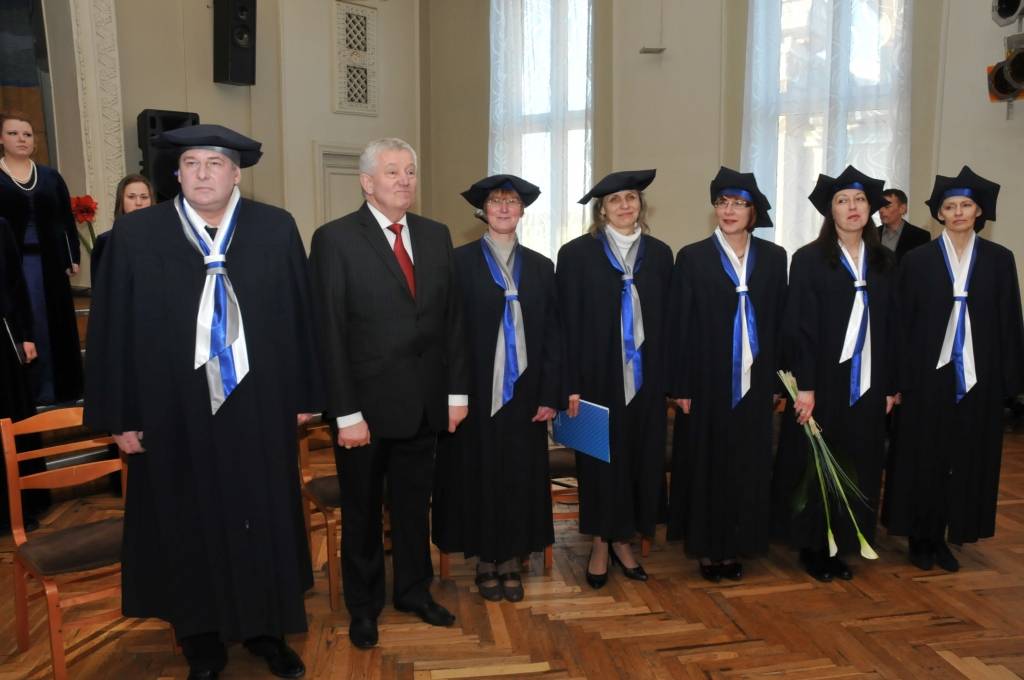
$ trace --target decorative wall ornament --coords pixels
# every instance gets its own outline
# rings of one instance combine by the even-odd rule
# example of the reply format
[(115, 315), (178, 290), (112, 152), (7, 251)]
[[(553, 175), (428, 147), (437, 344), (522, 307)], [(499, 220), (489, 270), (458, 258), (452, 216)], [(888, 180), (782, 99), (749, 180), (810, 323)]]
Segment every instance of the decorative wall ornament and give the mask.
[(335, 51), (333, 66), (333, 99), (335, 112), (375, 116), (378, 112), (377, 43), (377, 9), (337, 0), (334, 4), (334, 16), (333, 27)]
[(84, 0), (71, 3), (71, 16), (77, 74), (78, 94), (86, 178), (86, 193), (102, 197), (103, 207), (98, 214), (96, 227), (107, 228), (113, 220), (112, 202), (117, 183), (125, 173), (120, 73), (114, 0)]

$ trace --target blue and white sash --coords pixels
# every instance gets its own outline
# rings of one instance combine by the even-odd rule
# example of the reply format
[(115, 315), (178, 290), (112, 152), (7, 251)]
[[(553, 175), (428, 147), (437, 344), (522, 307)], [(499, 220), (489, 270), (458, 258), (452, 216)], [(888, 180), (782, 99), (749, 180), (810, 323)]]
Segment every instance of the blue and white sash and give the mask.
[(752, 363), (759, 353), (759, 346), (755, 313), (749, 295), (747, 280), (754, 267), (755, 251), (753, 238), (749, 236), (745, 263), (741, 264), (738, 257), (725, 239), (720, 228), (716, 228), (714, 242), (719, 252), (723, 268), (735, 287), (737, 295), (737, 305), (734, 317), (732, 341), (732, 371), (731, 406), (734, 408), (750, 389)]
[(954, 304), (950, 314), (936, 369), (941, 368), (952, 361), (956, 376), (956, 402), (961, 401), (977, 382), (971, 323), (967, 302), (968, 292), (976, 258), (976, 235), (971, 233), (970, 240), (962, 259), (958, 259), (953, 245), (946, 231), (943, 231), (939, 245), (952, 283)]
[(630, 247), (625, 259), (620, 254), (618, 248), (609, 244), (609, 237), (602, 229), (597, 235), (601, 242), (606, 256), (613, 268), (620, 272), (622, 281), (620, 318), (622, 345), (622, 365), (625, 403), (629, 404), (643, 385), (643, 364), (641, 347), (645, 339), (642, 312), (639, 295), (634, 284), (634, 278), (642, 263), (644, 252), (643, 236), (638, 237)]
[(195, 369), (205, 365), (212, 414), (216, 414), (219, 408), (248, 373), (249, 365), (241, 310), (226, 270), (226, 254), (232, 240), (238, 217), (240, 194), (236, 186), (225, 212), (226, 224), (217, 230), (216, 238), (212, 239), (204, 228), (202, 219), (179, 193), (174, 202), (186, 239), (202, 254), (206, 270), (206, 279), (199, 303), (196, 328)]
[(481, 249), (492, 279), (504, 292), (504, 310), (498, 331), (493, 368), (491, 411), (492, 416), (505, 404), (512, 399), (514, 392), (514, 383), (528, 367), (524, 323), (518, 292), (522, 266), (522, 259), (518, 242), (512, 248), (508, 261), (503, 261), (494, 242), (488, 233), (481, 241)]
[(851, 406), (871, 388), (871, 338), (869, 318), (867, 283), (867, 261), (865, 245), (861, 240), (859, 253), (860, 275), (856, 274), (857, 269), (852, 257), (843, 244), (838, 242), (841, 252), (840, 261), (853, 280), (855, 292), (839, 364), (852, 359), (850, 370), (850, 382), (849, 405)]

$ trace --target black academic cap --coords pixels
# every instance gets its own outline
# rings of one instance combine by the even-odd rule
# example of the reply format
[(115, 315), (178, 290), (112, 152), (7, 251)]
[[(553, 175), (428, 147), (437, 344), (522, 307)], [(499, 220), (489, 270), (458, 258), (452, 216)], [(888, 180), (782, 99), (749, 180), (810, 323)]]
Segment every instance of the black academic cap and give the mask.
[(883, 197), (884, 181), (880, 179), (871, 178), (850, 165), (839, 176), (834, 178), (821, 173), (813, 190), (808, 198), (814, 206), (823, 216), (827, 217), (831, 216), (831, 202), (834, 195), (842, 190), (850, 188), (859, 188), (865, 193), (869, 203), (871, 215), (881, 207), (888, 205), (888, 200)]
[(515, 191), (519, 196), (525, 206), (532, 204), (539, 196), (541, 192), (539, 187), (515, 175), (501, 174), (487, 177), (476, 182), (468, 189), (461, 194), (470, 204), (479, 209), (483, 210), (487, 198), (492, 191), (502, 189)]
[(929, 207), (934, 218), (941, 222), (939, 214), (942, 203), (947, 197), (957, 195), (965, 195), (969, 197), (981, 208), (982, 216), (975, 221), (975, 231), (980, 231), (987, 220), (996, 221), (996, 206), (1000, 185), (990, 181), (974, 173), (969, 166), (964, 165), (957, 177), (937, 175), (930, 198), (925, 202)]
[(737, 196), (745, 198), (754, 204), (757, 212), (757, 220), (753, 226), (755, 228), (773, 228), (773, 223), (768, 213), (771, 207), (770, 202), (759, 189), (753, 173), (741, 173), (723, 166), (710, 184), (710, 197), (712, 204), (720, 195)]
[(633, 170), (614, 172), (606, 176), (577, 202), (585, 205), (593, 198), (600, 198), (609, 194), (627, 190), (643, 191), (654, 180), (656, 173), (655, 169), (647, 170)]
[(190, 148), (203, 147), (218, 147), (236, 152), (239, 158), (238, 165), (243, 168), (255, 165), (262, 155), (261, 143), (223, 126), (212, 124), (201, 124), (173, 129), (163, 132), (156, 141), (157, 147), (176, 150), (180, 153)]

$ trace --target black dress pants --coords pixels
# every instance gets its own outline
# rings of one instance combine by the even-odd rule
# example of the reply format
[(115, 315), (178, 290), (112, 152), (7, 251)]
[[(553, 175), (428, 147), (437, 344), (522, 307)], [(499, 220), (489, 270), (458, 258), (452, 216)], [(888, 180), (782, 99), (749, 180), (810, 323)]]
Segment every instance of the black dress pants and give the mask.
[(335, 456), (341, 488), (342, 532), (341, 562), (345, 604), (352, 617), (377, 618), (385, 604), (385, 566), (383, 543), (382, 508), (384, 482), (386, 477), (391, 531), (394, 603), (404, 607), (415, 607), (430, 599), (429, 588), (434, 576), (430, 556), (429, 509), (437, 435), (428, 426), (424, 417), (417, 434), (407, 439), (374, 439), (372, 428), (370, 445), (345, 449), (338, 446), (335, 430)]

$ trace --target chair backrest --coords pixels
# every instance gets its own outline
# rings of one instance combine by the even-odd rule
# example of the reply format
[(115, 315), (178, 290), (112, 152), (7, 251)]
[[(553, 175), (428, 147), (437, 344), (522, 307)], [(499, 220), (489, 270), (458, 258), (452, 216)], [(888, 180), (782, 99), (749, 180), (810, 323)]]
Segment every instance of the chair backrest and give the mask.
[[(109, 436), (97, 437), (87, 432), (61, 443), (23, 451), (18, 451), (16, 436), (39, 434), (81, 427), (83, 409), (79, 407), (53, 409), (16, 422), (8, 418), (0, 419), (0, 434), (7, 479), (11, 526), (16, 545), (21, 546), (26, 540), (21, 502), (21, 491), (32, 489), (57, 489), (85, 484), (113, 472), (121, 473), (123, 491), (126, 478), (123, 457), (101, 460), (75, 456), (88, 452), (97, 452), (106, 449), (114, 440)], [(61, 466), (38, 472), (22, 474), (19, 463), (39, 459), (58, 459)]]

